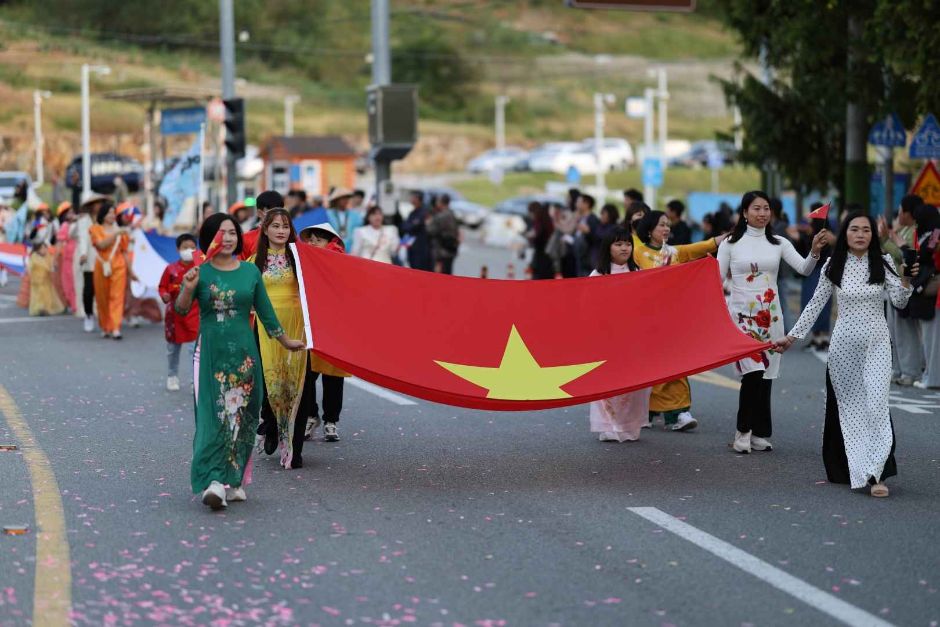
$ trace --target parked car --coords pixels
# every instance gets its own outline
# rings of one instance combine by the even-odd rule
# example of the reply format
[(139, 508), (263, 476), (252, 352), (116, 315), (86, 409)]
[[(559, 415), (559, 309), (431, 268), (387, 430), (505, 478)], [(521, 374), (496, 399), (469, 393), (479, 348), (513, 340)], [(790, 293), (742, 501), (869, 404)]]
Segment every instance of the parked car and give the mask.
[(695, 141), (688, 151), (670, 160), (670, 165), (690, 167), (708, 167), (711, 155), (720, 155), (721, 159), (724, 164), (730, 164), (735, 162), (737, 158), (737, 151), (732, 143), (728, 142), (712, 140)]
[(533, 151), (530, 154), (528, 161), (528, 169), (535, 172), (545, 172), (566, 173), (570, 164), (570, 155), (580, 148), (580, 144), (573, 142), (550, 142)]
[(528, 228), (528, 207), (531, 202), (536, 201), (551, 204), (563, 205), (564, 201), (559, 196), (543, 195), (528, 195), (511, 198), (503, 201), (494, 206), (487, 218), (484, 225), (483, 243), (490, 246), (505, 247), (516, 249), (524, 248), (526, 244), (525, 235)]
[(526, 169), (529, 153), (519, 147), (507, 147), (503, 149), (494, 149), (485, 151), (470, 161), (467, 166), (467, 170), (472, 173), (489, 173), (496, 170), (507, 171), (514, 171)]
[(33, 188), (33, 184), (30, 176), (27, 172), (21, 171), (4, 171), (0, 173), (0, 205), (8, 205), (13, 199), (16, 187), (21, 181), (26, 181), (27, 187), (27, 206), (34, 208), (42, 201)]
[[(608, 171), (617, 170), (623, 170), (631, 166), (635, 163), (635, 157), (633, 149), (627, 140), (622, 138), (606, 138), (602, 141), (601, 156), (601, 160)], [(582, 147), (593, 153), (595, 150), (595, 138), (588, 138), (582, 141)]]
[[(142, 188), (144, 169), (140, 163), (132, 158), (115, 153), (92, 153), (90, 157), (91, 169), (91, 186), (93, 191), (104, 194), (111, 194), (115, 191), (114, 178), (121, 177), (131, 193), (136, 192)], [(74, 158), (66, 169), (65, 179), (70, 187), (82, 186), (82, 158), (80, 154)], [(77, 173), (77, 177), (72, 175)]]

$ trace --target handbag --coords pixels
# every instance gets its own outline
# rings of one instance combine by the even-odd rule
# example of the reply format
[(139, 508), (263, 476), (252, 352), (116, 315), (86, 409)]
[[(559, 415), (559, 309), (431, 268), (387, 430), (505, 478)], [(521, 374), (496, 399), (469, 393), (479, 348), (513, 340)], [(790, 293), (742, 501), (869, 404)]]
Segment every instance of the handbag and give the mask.
[(102, 260), (102, 273), (105, 278), (109, 278), (113, 274), (112, 261), (119, 245), (121, 236), (119, 233), (113, 245), (107, 260)]

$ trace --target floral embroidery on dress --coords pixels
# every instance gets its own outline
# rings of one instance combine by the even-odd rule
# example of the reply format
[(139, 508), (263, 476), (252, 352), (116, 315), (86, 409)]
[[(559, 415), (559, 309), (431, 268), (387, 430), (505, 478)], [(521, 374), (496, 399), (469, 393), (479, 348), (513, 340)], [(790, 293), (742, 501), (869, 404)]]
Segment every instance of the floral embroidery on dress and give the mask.
[(235, 319), (236, 313), (234, 298), (237, 291), (231, 289), (227, 290), (222, 289), (214, 283), (209, 285), (210, 297), (212, 300), (213, 309), (216, 313), (216, 318), (217, 322), (223, 322), (227, 319)]
[(277, 282), (294, 281), (294, 271), (290, 264), (286, 252), (279, 252), (269, 249), (263, 274), (264, 276)]
[[(777, 296), (776, 292), (770, 287), (770, 278), (760, 271), (756, 264), (751, 264), (751, 273), (745, 278), (749, 283), (763, 276), (769, 287), (748, 304), (749, 314), (738, 312), (737, 321), (742, 331), (751, 337), (761, 342), (766, 343), (771, 341), (770, 330), (773, 323), (779, 320), (779, 308), (775, 301)], [(749, 356), (753, 361), (763, 364), (766, 369), (769, 365), (768, 353), (773, 353), (772, 348), (767, 351), (759, 351)]]
[(254, 360), (247, 356), (235, 372), (231, 372), (227, 374), (223, 371), (215, 372), (214, 377), (220, 385), (220, 394), (216, 402), (218, 408), (217, 417), (224, 427), (219, 433), (226, 438), (226, 458), (234, 468), (239, 469), (238, 454), (238, 437), (243, 418), (243, 410), (248, 406), (254, 386), (253, 371)]

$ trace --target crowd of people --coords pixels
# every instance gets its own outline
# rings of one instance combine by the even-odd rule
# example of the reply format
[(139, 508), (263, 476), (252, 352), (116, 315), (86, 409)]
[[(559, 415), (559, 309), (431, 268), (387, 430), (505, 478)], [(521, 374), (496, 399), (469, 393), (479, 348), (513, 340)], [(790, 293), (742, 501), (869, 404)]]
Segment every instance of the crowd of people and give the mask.
[[(729, 444), (738, 454), (772, 450), (771, 383), (780, 376), (782, 355), (796, 341), (810, 337), (809, 348), (829, 349), (823, 457), (829, 479), (887, 497), (885, 479), (896, 474), (894, 434), (888, 409), (890, 383), (940, 388), (940, 289), (940, 211), (915, 196), (903, 197), (896, 220), (872, 219), (850, 204), (843, 211), (834, 234), (829, 219), (788, 224), (779, 201), (757, 190), (744, 195), (735, 215), (712, 214), (707, 238), (694, 242), (682, 202), (670, 201), (663, 212), (650, 209), (635, 189), (625, 192), (623, 218), (617, 205), (605, 204), (598, 210), (595, 198), (571, 189), (567, 206), (529, 205), (533, 279), (619, 275), (715, 256), (734, 324), (765, 347), (734, 365), (741, 380), (736, 428)], [(278, 458), (284, 468), (303, 467), (303, 442), (313, 438), (321, 424), (325, 441), (337, 441), (346, 373), (306, 349), (300, 290), (290, 244), (315, 246), (376, 261), (451, 274), (461, 235), (446, 194), (428, 205), (422, 192), (412, 194), (413, 211), (404, 219), (388, 219), (377, 205), (363, 207), (359, 194), (342, 188), (333, 190), (325, 207), (308, 207), (302, 193), (263, 192), (252, 202), (237, 203), (227, 212), (205, 212), (197, 234), (184, 233), (175, 238), (179, 259), (165, 269), (159, 287), (167, 347), (167, 390), (179, 391), (179, 357), (185, 352), (193, 359), (196, 424), (191, 486), (213, 510), (246, 498), (254, 447)], [(130, 310), (139, 315), (147, 309), (128, 291), (133, 275), (132, 238), (142, 216), (130, 201), (115, 206), (107, 196), (92, 195), (76, 209), (65, 201), (53, 211), (40, 205), (25, 236), (31, 247), (26, 283), (31, 314), (52, 315), (71, 310), (85, 317), (85, 331), (93, 331), (95, 311), (102, 338), (121, 339), (122, 321)], [(604, 442), (634, 441), (661, 416), (665, 429), (681, 433), (697, 428), (688, 379), (683, 378), (590, 404), (590, 429)], [(798, 321), (788, 319), (788, 276), (784, 268), (804, 277)], [(323, 220), (296, 230), (295, 219), (320, 210)], [(829, 336), (832, 296), (838, 305), (835, 329)], [(316, 380), (323, 381), (319, 404)]]

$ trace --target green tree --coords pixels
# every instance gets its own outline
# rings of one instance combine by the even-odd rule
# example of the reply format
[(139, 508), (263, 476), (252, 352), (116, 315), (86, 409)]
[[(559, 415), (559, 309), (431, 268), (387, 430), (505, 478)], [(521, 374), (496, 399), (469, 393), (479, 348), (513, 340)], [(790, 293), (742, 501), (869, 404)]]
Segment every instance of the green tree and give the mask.
[(427, 28), (419, 28), (414, 31), (408, 31), (392, 49), (393, 81), (401, 83), (416, 83), (419, 87), (419, 95), (421, 102), (442, 113), (452, 113), (462, 110), (466, 103), (476, 95), (476, 87), (479, 76), (476, 68), (462, 56), (458, 48), (447, 40), (440, 31)]

